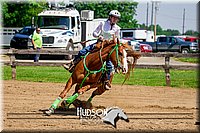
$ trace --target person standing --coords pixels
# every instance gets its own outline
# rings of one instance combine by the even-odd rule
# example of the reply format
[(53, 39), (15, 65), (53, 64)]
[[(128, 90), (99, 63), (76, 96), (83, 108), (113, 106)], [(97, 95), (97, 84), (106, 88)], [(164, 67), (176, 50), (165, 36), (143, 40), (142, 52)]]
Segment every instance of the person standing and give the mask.
[(42, 45), (42, 38), (40, 34), (40, 28), (36, 28), (36, 32), (33, 33), (32, 40), (32, 42), (34, 49), (39, 53), (35, 55), (34, 58), (34, 62), (38, 62), (39, 60), (40, 55), (39, 52), (41, 51)]

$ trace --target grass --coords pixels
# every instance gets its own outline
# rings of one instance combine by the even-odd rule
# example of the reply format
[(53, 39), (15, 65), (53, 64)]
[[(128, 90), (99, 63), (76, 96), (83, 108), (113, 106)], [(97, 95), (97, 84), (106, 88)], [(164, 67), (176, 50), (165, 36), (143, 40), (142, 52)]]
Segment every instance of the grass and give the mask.
[[(18, 66), (17, 69), (17, 75), (16, 79), (19, 80), (25, 81), (44, 82), (53, 82), (66, 83), (71, 74), (61, 67), (43, 67), (39, 66), (35, 67), (29, 66)], [(164, 70), (160, 69), (135, 69), (134, 73), (132, 74), (131, 75), (130, 79), (125, 82), (125, 84), (132, 85), (156, 86), (165, 86), (165, 75)], [(194, 70), (172, 70), (170, 71), (171, 77), (171, 87), (188, 88), (197, 88), (198, 86), (197, 74), (198, 72)], [(10, 80), (11, 78), (11, 68), (8, 66), (4, 66), (3, 69), (3, 77), (2, 75), (3, 80)], [(124, 79), (124, 75), (119, 74), (115, 74), (113, 81), (113, 84), (122, 84), (122, 83)]]
[(177, 61), (179, 61), (193, 63), (199, 63), (199, 58), (173, 58)]

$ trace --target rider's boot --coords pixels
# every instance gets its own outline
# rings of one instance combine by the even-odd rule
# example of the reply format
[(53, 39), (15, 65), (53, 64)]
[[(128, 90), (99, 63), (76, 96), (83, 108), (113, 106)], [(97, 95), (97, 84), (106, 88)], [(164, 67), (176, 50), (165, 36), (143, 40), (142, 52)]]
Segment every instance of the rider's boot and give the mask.
[(106, 80), (105, 83), (105, 88), (106, 90), (110, 90), (111, 89), (111, 85), (110, 80)]
[(104, 83), (105, 84), (105, 88), (106, 90), (110, 90), (111, 88), (111, 81), (110, 83), (111, 72), (109, 70), (107, 73), (106, 79), (107, 78)]
[(69, 64), (71, 65), (63, 64), (63, 67), (71, 73), (73, 72), (75, 67), (81, 59), (80, 57), (76, 58)]

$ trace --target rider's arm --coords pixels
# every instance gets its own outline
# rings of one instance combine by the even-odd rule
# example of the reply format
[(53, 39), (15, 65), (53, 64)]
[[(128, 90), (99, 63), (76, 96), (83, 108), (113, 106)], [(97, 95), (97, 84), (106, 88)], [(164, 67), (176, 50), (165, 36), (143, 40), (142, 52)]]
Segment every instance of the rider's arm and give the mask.
[(103, 23), (101, 21), (100, 23), (93, 33), (93, 37), (98, 38), (100, 35), (102, 31), (102, 29)]
[(116, 38), (120, 38), (120, 28), (117, 24), (116, 26), (116, 30), (117, 29), (115, 33)]

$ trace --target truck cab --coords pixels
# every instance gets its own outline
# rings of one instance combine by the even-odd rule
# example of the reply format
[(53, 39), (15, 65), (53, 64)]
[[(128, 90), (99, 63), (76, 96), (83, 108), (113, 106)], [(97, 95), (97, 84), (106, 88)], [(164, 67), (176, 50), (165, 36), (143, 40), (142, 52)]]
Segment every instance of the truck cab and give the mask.
[(68, 46), (69, 43), (72, 44), (75, 42), (81, 41), (81, 32), (80, 15), (78, 11), (76, 9), (72, 8), (67, 8), (65, 9), (61, 9), (47, 10), (42, 12), (38, 14), (38, 18), (37, 23), (38, 27), (40, 27), (43, 41), (43, 47), (54, 48), (67, 48), (67, 50), (73, 49), (73, 46), (69, 47)]

